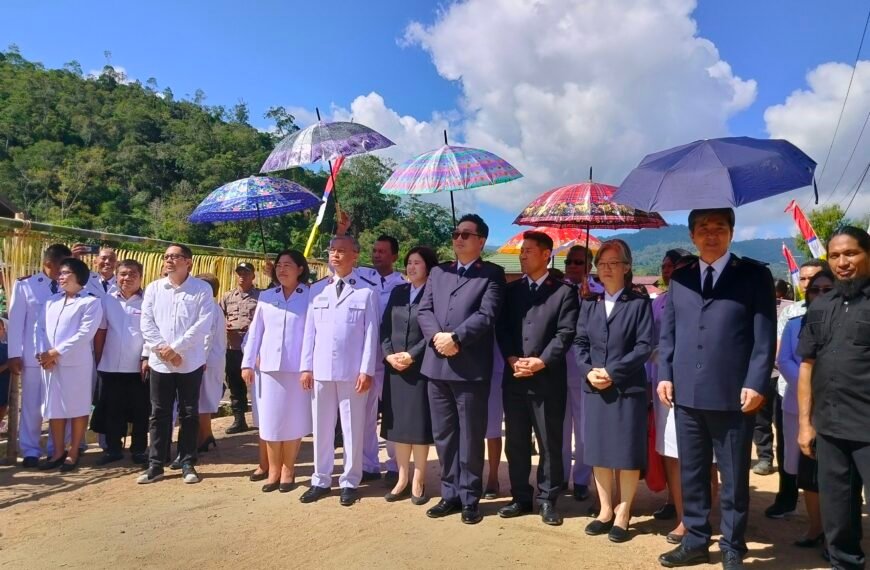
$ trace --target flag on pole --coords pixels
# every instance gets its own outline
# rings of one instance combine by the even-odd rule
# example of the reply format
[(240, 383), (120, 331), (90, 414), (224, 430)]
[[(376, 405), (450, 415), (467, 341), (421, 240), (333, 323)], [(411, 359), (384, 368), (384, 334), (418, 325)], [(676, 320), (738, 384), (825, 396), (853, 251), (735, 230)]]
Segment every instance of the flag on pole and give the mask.
[(801, 234), (814, 257), (820, 259), (825, 259), (826, 253), (823, 245), (818, 238), (810, 223), (797, 203), (793, 199), (784, 211), (791, 212), (794, 220)]
[(782, 253), (786, 260), (796, 296), (800, 296), (800, 290), (799, 283), (800, 285), (799, 267), (794, 257), (783, 241), (782, 246)]
[(330, 166), (330, 175), (327, 181), (319, 210), (313, 227), (308, 240), (304, 253), (304, 257), (309, 257), (320, 226), (322, 224), (329, 198), (335, 187), (335, 179), (345, 159), (344, 155), (339, 155), (334, 162)]

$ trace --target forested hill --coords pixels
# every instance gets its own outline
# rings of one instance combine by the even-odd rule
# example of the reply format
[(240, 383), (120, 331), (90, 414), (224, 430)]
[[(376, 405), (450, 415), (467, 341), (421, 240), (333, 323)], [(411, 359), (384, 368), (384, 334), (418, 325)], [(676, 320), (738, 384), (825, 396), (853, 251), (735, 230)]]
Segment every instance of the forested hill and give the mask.
[[(38, 221), (69, 226), (194, 243), (260, 250), (263, 243), (254, 223), (190, 224), (185, 219), (209, 192), (227, 182), (257, 173), (280, 136), (296, 129), (293, 119), (282, 107), (272, 107), (266, 115), (279, 126), (275, 134), (261, 132), (249, 125), (249, 111), (243, 101), (230, 108), (205, 105), (206, 95), (200, 90), (182, 100), (152, 77), (143, 84), (125, 77), (107, 65), (99, 77), (85, 77), (76, 61), (53, 71), (23, 58), (14, 46), (0, 53), (0, 192)], [(447, 211), (411, 200), (402, 203), (396, 198), (377, 193), (391, 167), (372, 155), (349, 160), (340, 175), (338, 197), (354, 219), (354, 229), (365, 246), (375, 232), (388, 229), (398, 233), (405, 249), (422, 242), (438, 247), (449, 244), (450, 223)], [(288, 246), (303, 248), (311, 225), (311, 213), (270, 218), (266, 222), (267, 246), (272, 253)], [(320, 195), (327, 177), (320, 172), (297, 168), (274, 175), (294, 180)]]

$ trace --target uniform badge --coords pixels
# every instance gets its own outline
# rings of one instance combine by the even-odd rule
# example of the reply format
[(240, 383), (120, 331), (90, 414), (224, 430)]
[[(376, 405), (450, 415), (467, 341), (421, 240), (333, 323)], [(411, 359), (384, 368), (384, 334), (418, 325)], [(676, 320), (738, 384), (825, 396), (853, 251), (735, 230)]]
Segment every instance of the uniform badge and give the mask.
[(38, 282), (42, 282), (43, 280), (43, 278), (42, 277), (38, 277)]
[(620, 296), (620, 300), (623, 301), (627, 301), (628, 299), (628, 295), (625, 293), (624, 293)]
[(479, 261), (475, 263), (475, 267), (479, 269), (482, 265)]
[(281, 288), (279, 287), (275, 289), (276, 294), (277, 293), (281, 291)]
[(550, 286), (552, 285), (552, 281), (549, 279), (548, 278), (545, 282), (546, 285)]
[(348, 280), (350, 285), (354, 285), (356, 284), (356, 280), (352, 278)]
[(303, 289), (300, 287), (299, 286), (296, 290), (296, 293), (303, 293)]
[(737, 265), (737, 260), (733, 258), (732, 259), (730, 263), (730, 264), (732, 267), (736, 267)]
[(329, 278), (328, 283), (329, 284), (333, 284), (334, 280), (333, 278)]

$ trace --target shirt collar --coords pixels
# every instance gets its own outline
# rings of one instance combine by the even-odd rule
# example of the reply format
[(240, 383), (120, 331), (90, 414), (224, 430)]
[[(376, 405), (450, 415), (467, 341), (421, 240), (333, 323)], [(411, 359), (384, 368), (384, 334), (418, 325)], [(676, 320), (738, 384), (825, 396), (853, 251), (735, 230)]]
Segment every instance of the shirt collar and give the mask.
[(604, 300), (606, 301), (615, 302), (622, 294), (625, 289), (623, 288), (622, 288), (613, 295), (608, 294), (605, 289), (604, 294)]
[(530, 287), (533, 282), (537, 284), (539, 289), (544, 282), (550, 276), (546, 271), (540, 278), (534, 281), (527, 275), (523, 275)]
[(119, 299), (123, 301), (128, 301), (138, 296), (143, 296), (143, 291), (141, 288), (128, 298), (126, 300), (123, 296), (120, 288), (116, 288), (109, 292), (110, 295)]
[(463, 268), (467, 271), (479, 260), (475, 259), (470, 262), (469, 263), (464, 265), (459, 262), (458, 260), (456, 261), (457, 267), (457, 271), (458, 271), (462, 268)]
[(705, 263), (704, 261), (699, 259), (699, 263), (702, 276), (704, 275), (708, 266), (712, 266), (714, 270), (716, 277), (721, 275), (731, 256), (730, 252), (725, 252), (727, 253), (714, 261), (710, 264)]

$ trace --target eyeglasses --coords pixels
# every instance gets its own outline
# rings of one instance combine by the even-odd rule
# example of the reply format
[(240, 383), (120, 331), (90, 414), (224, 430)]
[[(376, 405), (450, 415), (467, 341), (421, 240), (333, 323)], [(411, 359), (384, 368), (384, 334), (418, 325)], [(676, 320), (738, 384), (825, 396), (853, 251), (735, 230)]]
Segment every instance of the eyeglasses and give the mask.
[(626, 263), (622, 261), (616, 261), (614, 262), (600, 262), (596, 264), (598, 269), (613, 270), (618, 269), (622, 265)]
[(187, 257), (186, 255), (180, 254), (166, 254), (162, 257), (164, 261), (174, 261), (180, 259), (186, 259)]
[(807, 288), (807, 293), (816, 294), (820, 293), (825, 294), (833, 290), (833, 286), (828, 286), (826, 287), (811, 287)]
[(576, 260), (566, 259), (565, 264), (566, 266), (575, 265), (580, 266), (584, 266), (586, 265), (586, 261), (582, 260)]
[(61, 270), (59, 273), (59, 275), (64, 276), (72, 275), (73, 273), (72, 271), (68, 270)]
[(454, 231), (452, 234), (452, 238), (454, 241), (460, 239), (464, 240), (468, 240), (470, 236), (483, 237), (479, 234), (473, 232), (467, 231)]

